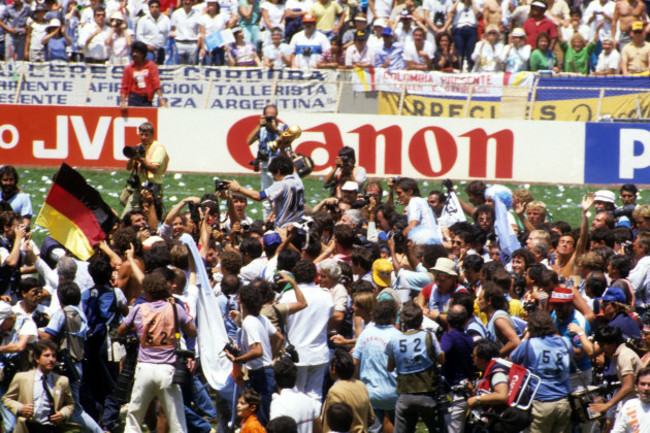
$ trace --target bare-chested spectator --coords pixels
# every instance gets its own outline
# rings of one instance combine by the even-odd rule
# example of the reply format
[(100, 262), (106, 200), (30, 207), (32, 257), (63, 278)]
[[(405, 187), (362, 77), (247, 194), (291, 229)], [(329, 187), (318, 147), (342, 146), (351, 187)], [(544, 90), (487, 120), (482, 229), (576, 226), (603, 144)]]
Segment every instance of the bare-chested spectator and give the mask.
[(505, 43), (505, 28), (502, 23), (502, 0), (486, 0), (483, 4), (482, 12), (486, 30), (488, 26), (493, 25), (499, 29), (500, 33), (499, 37), (498, 42)]
[(644, 39), (645, 34), (644, 29), (644, 22), (638, 21), (633, 23), (631, 27), (632, 41), (623, 48), (621, 54), (621, 70), (623, 75), (639, 74), (649, 71), (650, 59), (650, 45)]
[(616, 6), (614, 12), (612, 30), (612, 35), (617, 38), (621, 51), (624, 46), (632, 41), (632, 37), (631, 33), (633, 24), (637, 21), (646, 22), (646, 10), (644, 2), (640, 0), (621, 0), (616, 3)]

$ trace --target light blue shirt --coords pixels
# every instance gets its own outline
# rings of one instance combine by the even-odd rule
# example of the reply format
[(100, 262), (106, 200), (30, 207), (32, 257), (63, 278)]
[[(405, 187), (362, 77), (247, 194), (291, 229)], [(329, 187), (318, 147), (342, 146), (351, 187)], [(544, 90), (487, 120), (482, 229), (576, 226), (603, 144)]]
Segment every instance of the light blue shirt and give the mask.
[(360, 362), (359, 371), (359, 376), (368, 389), (369, 396), (372, 407), (381, 410), (394, 410), (397, 399), (396, 386), (397, 388), (396, 374), (390, 372), (386, 369), (388, 358), (385, 352), (387, 344), (392, 340), (401, 337), (401, 332), (391, 325), (380, 326), (368, 324), (358, 338), (352, 356)]
[(403, 55), (403, 48), (402, 43), (394, 42), (390, 47), (386, 47), (383, 43), (376, 49), (374, 63), (374, 67), (382, 67), (388, 57), (390, 60), (387, 69), (390, 70), (401, 70), (406, 69), (406, 64)]
[[(49, 419), (50, 413), (50, 403), (47, 395), (43, 387), (42, 377), (45, 375), (38, 369), (35, 370), (33, 389), (33, 397), (34, 411), (33, 420), (41, 424), (51, 424)], [(54, 396), (53, 385), (53, 378), (50, 373), (46, 378), (52, 398)]]
[(13, 210), (19, 214), (24, 217), (30, 217), (33, 215), (33, 211), (31, 201), (28, 194), (19, 192), (12, 197), (8, 200), (6, 200), (11, 206)]
[(266, 198), (272, 201), (274, 205), (274, 211), (276, 215), (275, 227), (280, 228), (285, 226), (293, 222), (300, 222), (304, 215), (304, 187), (302, 181), (298, 175), (294, 173), (285, 177), (280, 181), (276, 181), (268, 188), (261, 193), (262, 199)]

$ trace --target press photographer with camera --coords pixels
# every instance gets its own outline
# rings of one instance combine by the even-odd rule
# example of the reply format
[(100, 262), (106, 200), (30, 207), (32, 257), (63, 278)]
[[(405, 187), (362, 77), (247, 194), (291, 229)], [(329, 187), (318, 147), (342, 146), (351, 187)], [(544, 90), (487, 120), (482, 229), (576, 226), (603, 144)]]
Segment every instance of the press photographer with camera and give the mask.
[(614, 433), (628, 433), (640, 431), (645, 433), (650, 427), (650, 367), (644, 367), (637, 372), (636, 379), (636, 392), (639, 397), (634, 399), (629, 400), (623, 406), (611, 432)]
[[(274, 181), (273, 175), (269, 170), (269, 163), (276, 157), (283, 154), (284, 150), (280, 149), (273, 151), (269, 148), (269, 143), (278, 140), (282, 132), (286, 130), (288, 126), (277, 119), (278, 113), (278, 108), (274, 105), (270, 104), (265, 107), (257, 125), (251, 132), (247, 138), (249, 146), (258, 141), (258, 152), (255, 160), (250, 162), (255, 172), (259, 171), (261, 180), (261, 189), (264, 190), (271, 186)], [(267, 218), (271, 210), (270, 203), (264, 203), (264, 218)]]
[(356, 158), (354, 149), (348, 146), (345, 146), (339, 150), (335, 165), (330, 172), (325, 177), (324, 182), (325, 188), (332, 188), (332, 196), (343, 199), (342, 187), (349, 181), (355, 181), (358, 185), (357, 191), (361, 191), (364, 184), (367, 178), (366, 169), (360, 166), (356, 166)]
[(184, 413), (182, 393), (179, 385), (173, 382), (176, 361), (178, 356), (177, 335), (181, 330), (188, 338), (196, 338), (197, 332), (192, 319), (180, 304), (168, 302), (170, 298), (169, 287), (165, 278), (161, 273), (151, 273), (145, 275), (142, 286), (146, 301), (134, 307), (118, 329), (118, 335), (123, 336), (136, 332), (140, 341), (135, 377), (126, 419), (125, 431), (138, 433), (142, 432), (143, 419), (152, 399), (157, 397), (163, 408), (168, 421), (169, 431), (173, 433), (188, 432)]
[[(128, 158), (126, 169), (131, 170), (131, 174), (127, 181), (127, 186), (120, 200), (125, 207), (122, 216), (128, 212), (137, 209), (141, 209), (141, 189), (146, 188), (150, 190), (155, 200), (162, 202), (163, 177), (169, 162), (169, 157), (164, 146), (154, 139), (154, 126), (149, 122), (144, 122), (137, 128), (141, 143), (135, 146), (126, 146), (123, 150), (124, 155)], [(127, 190), (131, 193), (126, 198)], [(159, 219), (163, 216), (158, 214)]]

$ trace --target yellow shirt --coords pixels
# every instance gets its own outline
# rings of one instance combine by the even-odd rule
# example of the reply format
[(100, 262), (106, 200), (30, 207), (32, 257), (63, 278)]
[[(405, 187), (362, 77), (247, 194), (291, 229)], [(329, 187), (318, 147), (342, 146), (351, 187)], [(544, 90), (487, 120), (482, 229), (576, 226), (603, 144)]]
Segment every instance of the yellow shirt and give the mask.
[(343, 12), (343, 8), (338, 3), (333, 0), (329, 0), (324, 6), (319, 0), (313, 4), (309, 12), (316, 17), (316, 29), (323, 31), (328, 32), (333, 30), (335, 25), (337, 16)]
[(163, 180), (163, 176), (167, 169), (169, 158), (164, 147), (156, 141), (154, 140), (148, 149), (146, 155), (150, 162), (158, 166), (158, 169), (154, 172), (145, 171), (147, 172), (139, 171), (139, 177), (141, 182), (150, 181), (157, 184), (162, 184)]

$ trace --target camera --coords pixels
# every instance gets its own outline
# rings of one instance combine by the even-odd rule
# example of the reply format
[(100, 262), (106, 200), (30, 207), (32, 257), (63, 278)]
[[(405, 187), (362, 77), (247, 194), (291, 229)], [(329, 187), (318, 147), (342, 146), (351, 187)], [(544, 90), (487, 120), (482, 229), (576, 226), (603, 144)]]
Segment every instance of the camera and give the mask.
[(634, 204), (628, 204), (621, 207), (614, 209), (613, 214), (616, 218), (620, 217), (625, 216), (632, 220), (632, 214), (636, 207), (636, 205)]
[(260, 170), (260, 161), (257, 157), (255, 160), (249, 161), (249, 166), (250, 164), (253, 168), (254, 172), (259, 172)]
[(449, 192), (452, 191), (453, 191), (454, 186), (453, 182), (449, 179), (445, 179), (442, 184), (443, 184), (443, 188), (444, 186)]
[(215, 179), (215, 191), (224, 191), (228, 190), (228, 189), (230, 182), (226, 180)]
[(200, 213), (199, 210), (199, 206), (193, 202), (188, 202), (188, 206), (190, 213), (190, 218), (195, 224), (199, 224), (201, 219)]
[(354, 209), (360, 209), (369, 205), (370, 203), (370, 199), (372, 196), (372, 194), (363, 194), (360, 198), (353, 203), (351, 204), (351, 208)]
[(251, 224), (247, 222), (241, 222), (241, 227), (243, 232), (246, 233), (250, 233), (251, 229)]
[(275, 116), (267, 116), (269, 115), (265, 116), (265, 120), (267, 125), (268, 126), (272, 125), (275, 119)]
[(233, 340), (229, 340), (225, 345), (223, 350), (228, 352), (235, 357), (237, 357), (241, 355), (242, 354), (241, 350), (236, 347), (232, 341)]
[(131, 189), (139, 191), (141, 189), (142, 185), (140, 181), (139, 177), (136, 172), (132, 172), (130, 176), (127, 178), (126, 183)]
[(314, 169), (314, 165), (313, 160), (309, 157), (302, 154), (295, 154), (293, 157), (293, 163), (296, 171), (301, 178), (306, 176), (310, 174)]
[(45, 313), (41, 311), (37, 310), (35, 310), (32, 314), (32, 318), (38, 328), (43, 328), (47, 326), (49, 322), (49, 316)]
[(130, 159), (134, 159), (139, 157), (144, 158), (146, 153), (146, 149), (145, 149), (144, 145), (140, 144), (136, 146), (125, 146), (123, 149), (123, 154), (126, 158)]
[(537, 310), (538, 308), (537, 304), (536, 304), (532, 301), (527, 301), (522, 304), (523, 309), (528, 313), (531, 313)]
[(292, 359), (290, 360), (294, 363), (298, 363), (299, 361), (299, 355), (297, 351), (296, 350), (294, 345), (290, 343), (288, 343), (285, 348), (285, 352), (282, 356), (282, 357)]
[(402, 231), (401, 230), (397, 230), (397, 231), (392, 232), (391, 237), (395, 240), (395, 246), (404, 244), (406, 239)]

